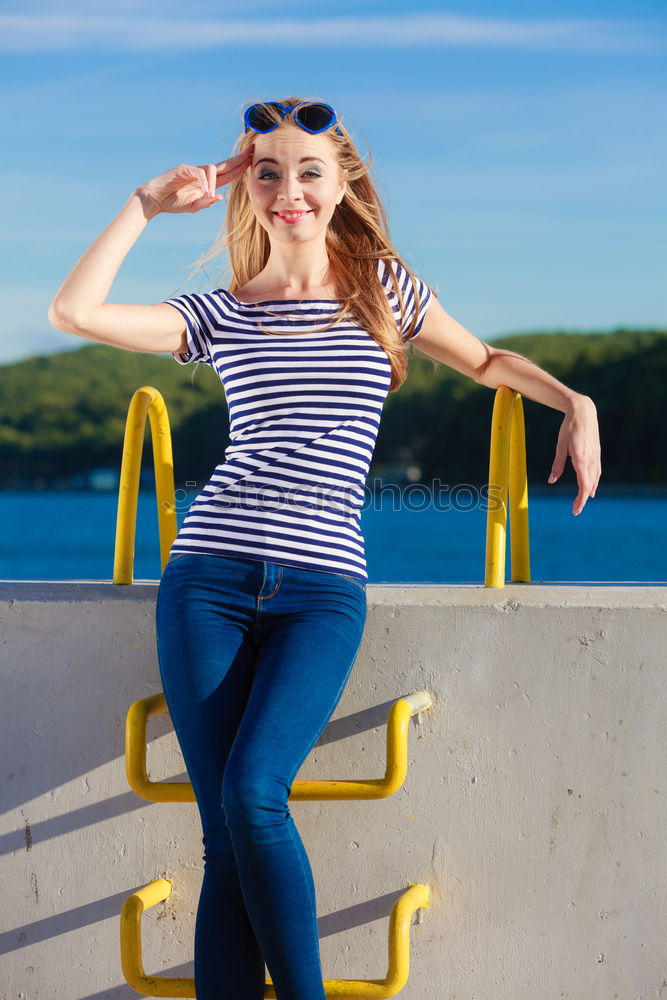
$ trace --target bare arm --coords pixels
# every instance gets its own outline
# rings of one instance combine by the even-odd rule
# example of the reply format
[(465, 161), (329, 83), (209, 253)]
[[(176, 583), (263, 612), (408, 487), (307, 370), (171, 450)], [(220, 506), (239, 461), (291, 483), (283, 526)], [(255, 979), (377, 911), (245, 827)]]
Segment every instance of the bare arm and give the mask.
[(495, 389), (504, 384), (525, 397), (566, 414), (559, 432), (555, 456), (548, 482), (554, 482), (562, 474), (568, 454), (576, 472), (579, 489), (572, 508), (575, 516), (581, 512), (589, 496), (594, 497), (601, 474), (601, 450), (596, 406), (591, 398), (574, 391), (526, 358), (514, 352), (498, 349), (482, 341), (453, 319), (434, 297), (428, 307), (421, 331), (415, 341), (415, 346), (429, 356), (468, 376), (479, 384)]
[(142, 305), (105, 303), (106, 299), (120, 266), (153, 215), (150, 208), (135, 190), (118, 214), (80, 259), (57, 293), (49, 309), (48, 319), (56, 328), (97, 341), (130, 350), (148, 352), (173, 352), (187, 350), (184, 317), (169, 304)]
[(181, 165), (150, 181), (135, 190), (121, 210), (80, 259), (57, 292), (48, 311), (49, 321), (58, 329), (117, 347), (140, 352), (185, 352), (187, 348), (185, 320), (178, 309), (166, 303), (143, 305), (106, 303), (106, 298), (122, 263), (150, 220), (161, 212), (196, 212), (222, 199), (214, 191), (243, 172), (250, 165), (253, 146), (222, 163), (200, 167)]

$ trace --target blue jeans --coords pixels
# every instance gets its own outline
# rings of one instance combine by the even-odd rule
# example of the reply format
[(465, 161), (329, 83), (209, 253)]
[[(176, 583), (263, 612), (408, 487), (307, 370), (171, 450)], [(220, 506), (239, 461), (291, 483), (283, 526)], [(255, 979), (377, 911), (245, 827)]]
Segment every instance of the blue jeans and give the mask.
[(263, 1000), (265, 989), (265, 962), (279, 1000), (325, 1000), (318, 939), (315, 889), (309, 859), (288, 807), (292, 781), (332, 715), (350, 675), (363, 634), (366, 617), (365, 582), (343, 574), (285, 566), (271, 562), (193, 553), (171, 555), (160, 580), (156, 609), (158, 660), (167, 704), (199, 808), (203, 832), (204, 874), (195, 927), (195, 983), (198, 1000)]

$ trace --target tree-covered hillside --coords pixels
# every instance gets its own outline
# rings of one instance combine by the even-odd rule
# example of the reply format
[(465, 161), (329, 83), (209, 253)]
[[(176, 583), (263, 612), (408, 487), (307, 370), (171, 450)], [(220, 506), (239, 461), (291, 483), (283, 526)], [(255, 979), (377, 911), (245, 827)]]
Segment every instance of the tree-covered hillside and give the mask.
[[(229, 437), (224, 389), (208, 366), (180, 366), (169, 356), (124, 351), (98, 344), (87, 344), (80, 348), (3, 366), (0, 370), (0, 487), (30, 486), (33, 481), (62, 482), (96, 468), (119, 468), (127, 408), (133, 392), (142, 385), (155, 386), (166, 400), (172, 432), (176, 482), (204, 482), (223, 455)], [(597, 405), (601, 434), (604, 483), (667, 483), (667, 434), (665, 416), (667, 397), (667, 331), (618, 330), (610, 333), (565, 333), (516, 335), (495, 339), (492, 344), (523, 354), (573, 389), (591, 396)], [(407, 382), (387, 399), (371, 472), (403, 464), (417, 466), (423, 483), (438, 478), (443, 484), (484, 483), (488, 477), (488, 449), (494, 392), (419, 353), (417, 337)], [(563, 414), (524, 398), (529, 480), (544, 484), (550, 470)], [(152, 466), (148, 429), (143, 464)], [(573, 478), (569, 459), (564, 480)]]

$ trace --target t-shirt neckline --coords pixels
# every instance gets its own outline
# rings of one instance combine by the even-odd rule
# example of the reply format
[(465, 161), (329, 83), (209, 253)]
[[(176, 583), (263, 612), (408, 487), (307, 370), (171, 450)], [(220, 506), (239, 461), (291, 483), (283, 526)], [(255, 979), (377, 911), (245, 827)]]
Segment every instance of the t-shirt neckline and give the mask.
[(243, 302), (227, 289), (222, 288), (217, 290), (224, 293), (240, 306), (256, 306), (278, 304), (285, 304), (289, 305), (300, 304), (341, 304), (344, 300), (339, 298), (333, 299), (281, 299), (261, 300), (250, 302)]

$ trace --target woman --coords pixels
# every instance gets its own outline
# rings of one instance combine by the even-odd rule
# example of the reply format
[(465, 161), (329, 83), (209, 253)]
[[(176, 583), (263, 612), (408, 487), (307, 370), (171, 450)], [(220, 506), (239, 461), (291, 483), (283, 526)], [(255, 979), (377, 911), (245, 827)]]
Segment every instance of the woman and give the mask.
[[(311, 866), (287, 806), (292, 781), (334, 711), (351, 672), (365, 625), (367, 576), (359, 516), (384, 399), (406, 378), (406, 343), (417, 336), (423, 352), (491, 388), (503, 384), (564, 413), (550, 480), (559, 478), (569, 453), (579, 482), (575, 515), (595, 492), (600, 474), (600, 449), (595, 405), (516, 353), (494, 349), (468, 332), (445, 312), (428, 285), (406, 267), (391, 242), (383, 209), (368, 172), (341, 120), (329, 105), (290, 98), (247, 108), (236, 154), (219, 164), (177, 166), (137, 188), (119, 214), (80, 260), (55, 297), (48, 318), (60, 329), (130, 350), (171, 353), (179, 364), (202, 362), (214, 368), (223, 382), (230, 413), (230, 442), (222, 462), (188, 510), (160, 582), (156, 611), (158, 655), (164, 691), (201, 814), (205, 868), (195, 930), (195, 978), (198, 1000), (259, 1000), (264, 995), (265, 961), (279, 1000), (324, 1000)], [(105, 302), (120, 264), (150, 219), (162, 212), (198, 212), (221, 200), (215, 190), (230, 183), (225, 238), (234, 277), (229, 287), (141, 306)]]

